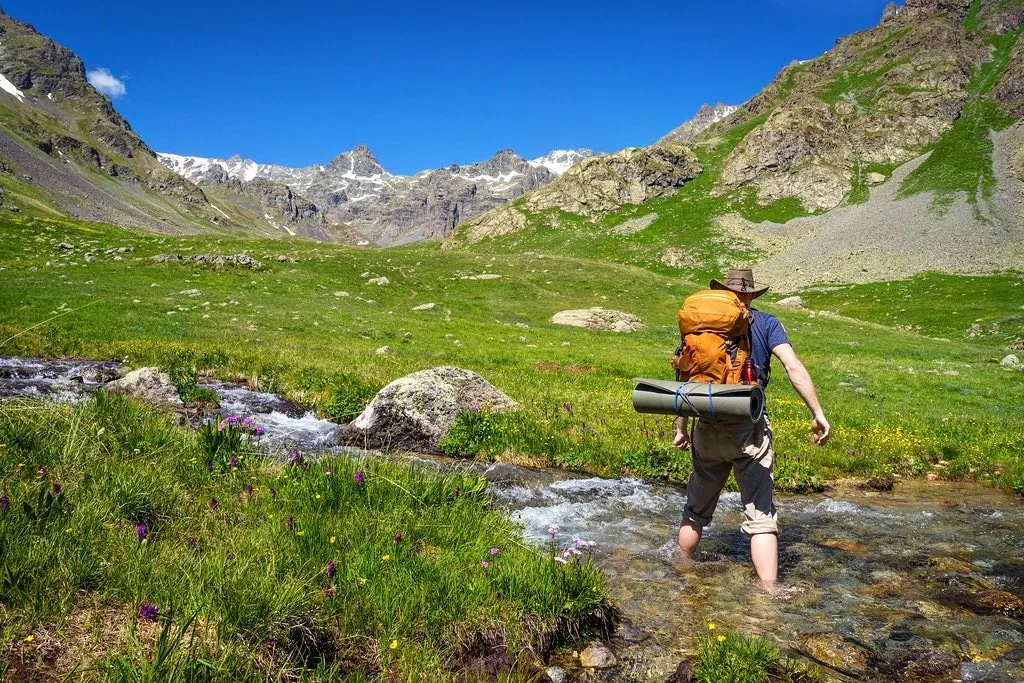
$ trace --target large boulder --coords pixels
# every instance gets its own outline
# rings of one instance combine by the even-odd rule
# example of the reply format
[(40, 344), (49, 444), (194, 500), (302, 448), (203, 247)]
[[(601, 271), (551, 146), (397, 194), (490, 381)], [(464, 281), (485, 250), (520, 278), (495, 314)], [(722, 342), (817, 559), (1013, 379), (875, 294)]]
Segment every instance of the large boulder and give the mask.
[(168, 375), (156, 367), (144, 367), (129, 373), (120, 379), (111, 382), (104, 386), (106, 391), (132, 396), (154, 404), (167, 406), (177, 409), (185, 407), (175, 386)]
[(645, 328), (641, 319), (634, 315), (624, 312), (596, 307), (586, 309), (576, 309), (557, 312), (551, 319), (552, 323), (603, 331), (624, 332), (632, 332)]
[(484, 408), (491, 411), (506, 411), (518, 408), (518, 404), (474, 372), (451, 366), (443, 366), (417, 372), (398, 379), (383, 388), (360, 415), (339, 433), (338, 441), (344, 445), (438, 453), (437, 444), (448, 432), (460, 412)]

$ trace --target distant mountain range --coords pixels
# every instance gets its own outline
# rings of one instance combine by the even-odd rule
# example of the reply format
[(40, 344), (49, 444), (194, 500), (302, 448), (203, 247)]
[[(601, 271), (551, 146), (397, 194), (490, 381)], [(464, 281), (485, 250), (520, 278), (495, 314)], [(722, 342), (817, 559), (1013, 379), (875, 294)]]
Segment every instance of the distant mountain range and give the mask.
[(170, 169), (203, 188), (215, 188), (234, 183), (248, 183), (261, 179), (284, 184), (312, 200), (330, 221), (346, 224), (364, 236), (363, 242), (387, 245), (419, 239), (444, 236), (462, 222), (552, 181), (578, 161), (595, 155), (591, 150), (557, 150), (533, 160), (523, 159), (510, 149), (501, 150), (487, 161), (462, 166), (455, 164), (441, 169), (425, 170), (412, 175), (391, 174), (365, 145), (360, 145), (338, 155), (328, 163), (299, 168), (260, 163), (237, 156), (221, 159), (158, 153), (159, 160)]

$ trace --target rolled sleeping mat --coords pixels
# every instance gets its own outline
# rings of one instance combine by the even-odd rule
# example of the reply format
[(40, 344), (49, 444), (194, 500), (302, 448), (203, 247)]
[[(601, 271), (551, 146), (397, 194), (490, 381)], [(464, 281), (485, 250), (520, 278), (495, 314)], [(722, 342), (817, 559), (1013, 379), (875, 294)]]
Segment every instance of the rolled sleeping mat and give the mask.
[(759, 385), (734, 385), (658, 380), (638, 378), (632, 396), (633, 407), (638, 413), (661, 414), (694, 417), (722, 421), (746, 421), (757, 422), (762, 417), (765, 407), (765, 398), (763, 390)]

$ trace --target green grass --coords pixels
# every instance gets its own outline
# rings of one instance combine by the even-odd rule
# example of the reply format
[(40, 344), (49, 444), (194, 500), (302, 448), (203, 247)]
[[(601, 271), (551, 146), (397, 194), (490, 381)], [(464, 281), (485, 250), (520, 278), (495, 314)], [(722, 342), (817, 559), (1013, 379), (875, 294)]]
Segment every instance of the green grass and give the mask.
[(1020, 28), (1001, 36), (992, 36), (986, 40), (993, 48), (993, 57), (970, 79), (968, 100), (964, 106), (962, 115), (937, 143), (928, 159), (908, 175), (901, 185), (900, 196), (908, 196), (922, 192), (934, 192), (933, 209), (941, 213), (948, 209), (958, 194), (964, 194), (971, 205), (978, 220), (985, 220), (985, 205), (995, 190), (996, 181), (992, 163), (992, 144), (989, 132), (1001, 130), (1013, 123), (1014, 119), (1001, 112), (998, 102), (985, 98), (1007, 67), (1011, 53), (1020, 33)]
[(719, 633), (714, 624), (709, 624), (708, 632), (698, 637), (698, 647), (693, 668), (694, 678), (701, 683), (766, 683), (770, 681), (782, 683), (810, 683), (822, 680), (822, 675), (817, 669), (795, 661), (783, 655), (775, 645), (763, 638), (751, 638), (732, 632)]
[[(149, 680), (233, 680), (304, 676), (307, 681), (380, 676), (404, 680), (416, 674), (435, 680), (448, 677), (475, 638), (487, 637), (509, 646), (513, 678), (526, 675), (538, 643), (583, 628), (605, 604), (602, 577), (590, 563), (557, 564), (549, 552), (523, 545), (518, 528), (493, 509), (482, 480), (470, 475), (437, 473), (403, 465), (335, 458), (283, 465), (266, 460), (243, 440), (218, 441), (181, 428), (128, 398), (101, 396), (73, 408), (13, 401), (0, 407), (0, 493), (10, 506), (0, 510), (0, 615), (0, 644), (11, 666), (26, 672), (47, 672), (54, 643), (94, 679), (124, 678), (127, 672), (150, 670)], [(83, 619), (103, 615), (84, 643), (74, 637)], [(138, 614), (145, 604), (156, 606), (164, 633)]]
[[(686, 282), (671, 270), (533, 252), (491, 251), (492, 243), (447, 252), (429, 243), (381, 251), (309, 243), (165, 238), (38, 220), (0, 223), (0, 237), (7, 248), (0, 258), (0, 354), (124, 357), (131, 366), (157, 364), (238, 379), (314, 407), (338, 419), (351, 418), (380, 386), (411, 372), (448, 363), (478, 372), (524, 406), (519, 412), (492, 420), (486, 439), (473, 439), (462, 455), (568, 467), (612, 476), (629, 475), (680, 480), (689, 474), (689, 457), (669, 447), (669, 418), (634, 414), (629, 400), (634, 377), (670, 377), (668, 359), (679, 340), (674, 318), (682, 298), (702, 285), (699, 275)], [(814, 448), (809, 439), (809, 417), (778, 367), (769, 392), (782, 484), (799, 490), (816, 489), (816, 481), (837, 477), (922, 473), (939, 465), (947, 477), (976, 479), (1011, 488), (1024, 483), (1020, 453), (1024, 445), (1024, 387), (997, 365), (1020, 328), (1004, 288), (1014, 286), (1013, 274), (994, 280), (949, 276), (945, 292), (972, 292), (964, 304), (936, 314), (936, 301), (900, 284), (874, 286), (872, 297), (850, 299), (862, 307), (839, 306), (848, 296), (844, 290), (808, 292), (809, 306), (860, 318), (825, 317), (764, 304), (764, 308), (779, 315), (816, 383), (835, 433), (828, 449)], [(649, 327), (627, 335), (556, 326), (548, 321), (557, 310), (602, 306), (639, 315)], [(197, 268), (151, 260), (156, 253), (235, 253), (246, 251), (266, 264), (261, 271)], [(964, 335), (983, 310), (1002, 311), (1001, 335), (972, 338)], [(102, 252), (118, 245), (135, 249), (119, 262)], [(390, 286), (368, 285), (363, 272), (388, 276)], [(481, 281), (460, 278), (485, 271), (501, 274), (501, 280)], [(74, 256), (61, 255), (60, 241), (81, 247)], [(85, 247), (101, 254), (97, 263), (82, 262)], [(413, 306), (435, 302), (434, 310), (414, 312)], [(380, 357), (374, 351), (387, 344), (393, 353)], [(278, 263), (278, 255), (289, 255), (297, 262)], [(178, 293), (199, 288), (200, 298)], [(941, 292), (930, 280), (922, 289)], [(704, 265), (696, 273), (718, 274)]]

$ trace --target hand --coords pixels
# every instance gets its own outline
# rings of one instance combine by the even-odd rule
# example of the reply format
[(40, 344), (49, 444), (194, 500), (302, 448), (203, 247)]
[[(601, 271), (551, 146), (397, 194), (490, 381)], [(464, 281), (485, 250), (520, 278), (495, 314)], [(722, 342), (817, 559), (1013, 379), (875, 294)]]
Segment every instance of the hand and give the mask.
[(819, 446), (823, 446), (828, 442), (830, 435), (830, 426), (823, 414), (813, 417), (811, 428), (813, 441)]
[(674, 446), (682, 450), (688, 450), (691, 444), (689, 436), (685, 430), (678, 430), (677, 428), (673, 442)]

